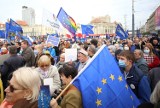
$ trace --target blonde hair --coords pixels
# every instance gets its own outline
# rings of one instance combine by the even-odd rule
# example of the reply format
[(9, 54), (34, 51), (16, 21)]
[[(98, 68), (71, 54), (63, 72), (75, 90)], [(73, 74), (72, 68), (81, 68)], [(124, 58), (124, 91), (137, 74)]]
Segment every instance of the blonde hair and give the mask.
[(35, 49), (36, 49), (41, 52), (43, 51), (43, 49), (42, 45), (38, 44), (40, 45), (35, 45)]
[(36, 101), (38, 99), (39, 91), (41, 84), (40, 76), (39, 76), (38, 72), (33, 69), (29, 67), (23, 67), (21, 68), (20, 68), (17, 70), (13, 72), (13, 76), (16, 80), (19, 85), (26, 89), (30, 89), (32, 92), (32, 94), (24, 98), (26, 98), (26, 99), (31, 101), (32, 102)]
[(50, 59), (47, 55), (43, 55), (39, 58), (38, 62), (38, 66), (41, 66), (41, 64), (46, 63), (50, 65), (51, 65), (51, 57)]

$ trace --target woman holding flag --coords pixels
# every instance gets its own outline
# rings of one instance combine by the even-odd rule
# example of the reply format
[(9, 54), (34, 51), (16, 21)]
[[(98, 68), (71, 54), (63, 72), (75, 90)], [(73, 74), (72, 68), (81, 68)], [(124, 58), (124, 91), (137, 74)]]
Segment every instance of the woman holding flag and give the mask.
[(51, 100), (50, 105), (52, 108), (82, 108), (82, 100), (80, 91), (74, 86), (71, 84), (70, 83), (75, 76), (76, 76), (78, 72), (76, 68), (70, 65), (65, 64), (64, 66), (63, 64), (63, 67), (59, 69), (59, 71), (62, 81), (63, 85), (66, 87), (65, 90), (61, 91), (63, 92), (63, 94), (61, 93), (63, 97), (62, 101), (61, 102), (59, 106), (57, 103), (58, 98), (54, 99), (54, 98)]

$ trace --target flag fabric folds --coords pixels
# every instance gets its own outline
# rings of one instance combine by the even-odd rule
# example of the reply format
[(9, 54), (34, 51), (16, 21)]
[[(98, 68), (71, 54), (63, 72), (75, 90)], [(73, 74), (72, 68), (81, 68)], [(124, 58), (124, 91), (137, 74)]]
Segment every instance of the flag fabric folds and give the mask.
[(128, 38), (128, 34), (126, 34), (126, 33), (122, 27), (118, 24), (116, 29), (116, 33), (118, 37), (119, 35), (120, 39), (124, 39)]
[(58, 20), (61, 22), (62, 26), (66, 28), (74, 37), (77, 30), (77, 27), (75, 22), (72, 17), (71, 17), (64, 11), (62, 7), (61, 7), (59, 12), (57, 16)]
[(83, 34), (87, 35), (88, 37), (89, 35), (90, 34), (94, 34), (94, 32), (92, 30), (93, 26), (91, 25), (81, 25), (82, 33)]
[(32, 40), (29, 40), (31, 39), (27, 36), (21, 36), (22, 41), (23, 40), (27, 40), (30, 46), (32, 45)]
[(22, 27), (13, 20), (11, 19), (10, 18), (9, 29), (13, 31), (17, 31), (20, 32), (18, 31), (22, 32)]
[(0, 38), (5, 38), (5, 31), (4, 30), (0, 30)]
[(127, 84), (123, 75), (120, 71), (120, 70), (112, 55), (111, 55), (109, 51), (105, 45), (103, 45), (94, 56), (79, 73), (75, 79), (73, 81), (73, 85), (75, 85), (80, 91), (82, 95), (83, 105), (84, 108), (135, 108), (140, 104), (139, 101)]

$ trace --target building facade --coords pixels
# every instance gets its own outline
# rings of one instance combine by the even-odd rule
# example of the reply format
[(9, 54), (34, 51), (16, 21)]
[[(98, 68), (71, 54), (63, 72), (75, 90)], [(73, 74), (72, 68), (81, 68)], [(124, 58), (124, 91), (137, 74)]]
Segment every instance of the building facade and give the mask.
[(107, 16), (93, 17), (92, 19), (90, 23), (90, 24), (94, 26), (93, 30), (94, 32), (94, 34), (115, 34), (115, 30), (116, 30), (117, 23), (115, 22), (113, 22), (112, 24), (111, 19), (109, 15), (105, 15)]
[(141, 33), (146, 33), (159, 35), (160, 37), (160, 5), (150, 16), (147, 20), (147, 21), (144, 26), (141, 27)]
[(26, 6), (22, 6), (22, 20), (27, 22), (28, 25), (33, 26), (35, 23), (35, 10), (33, 8), (29, 8)]

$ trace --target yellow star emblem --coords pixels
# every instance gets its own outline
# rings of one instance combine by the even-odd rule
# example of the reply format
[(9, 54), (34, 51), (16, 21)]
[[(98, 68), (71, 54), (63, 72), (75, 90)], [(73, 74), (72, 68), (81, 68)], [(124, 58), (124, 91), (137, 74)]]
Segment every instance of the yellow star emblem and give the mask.
[(107, 83), (106, 79), (103, 78), (101, 82), (103, 83), (103, 85)]
[(98, 87), (96, 91), (98, 92), (99, 95), (102, 91), (102, 88), (100, 88)]
[(125, 86), (128, 91), (128, 85), (126, 83), (126, 86)]
[(97, 99), (96, 103), (97, 105), (97, 107), (101, 105), (102, 105), (101, 102), (102, 101)]
[(119, 76), (118, 79), (120, 82), (123, 81), (122, 76)]
[(111, 74), (110, 77), (112, 80), (112, 82), (115, 78), (113, 77), (115, 76)]

